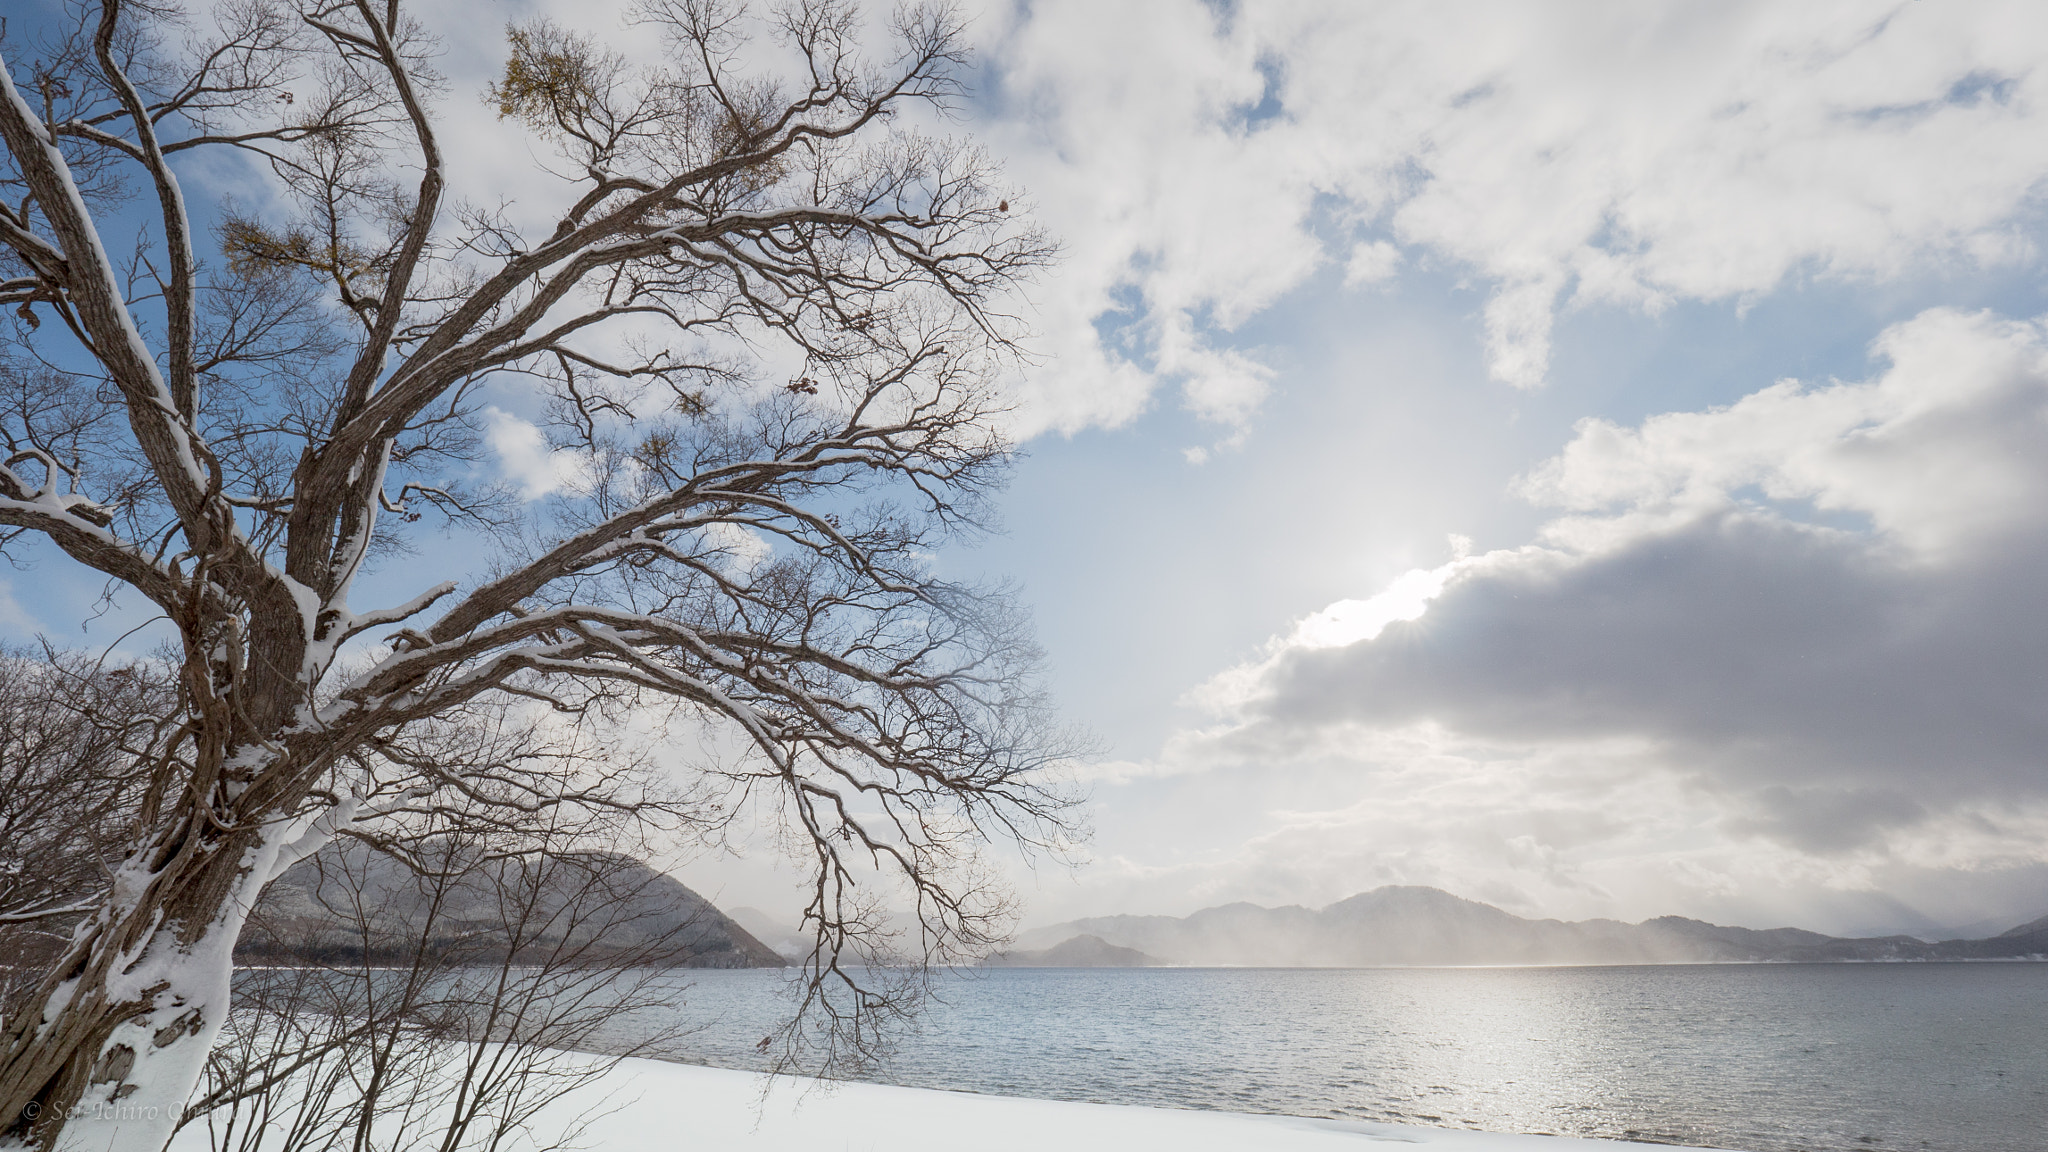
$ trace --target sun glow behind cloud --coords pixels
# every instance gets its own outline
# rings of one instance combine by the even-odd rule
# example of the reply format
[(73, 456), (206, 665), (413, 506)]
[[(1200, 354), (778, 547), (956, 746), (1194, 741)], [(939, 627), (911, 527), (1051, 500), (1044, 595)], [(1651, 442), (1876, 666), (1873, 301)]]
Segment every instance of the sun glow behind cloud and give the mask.
[[(1335, 602), (1188, 695), (1208, 718), (1164, 742), (1160, 774), (1297, 773), (1354, 802), (1280, 810), (1213, 875), (1271, 874), (1333, 898), (1371, 881), (1432, 884), (1546, 914), (1649, 914), (1657, 897), (1706, 911), (1752, 907), (1775, 887), (1778, 906), (1844, 932), (1904, 922), (1869, 901), (1878, 889), (1912, 894), (1935, 910), (1926, 931), (1990, 912), (2020, 916), (2048, 869), (2048, 786), (2036, 687), (2048, 673), (2048, 624), (2032, 574), (2048, 540), (2048, 330), (2042, 323), (1937, 308), (1887, 330), (1872, 346), (1880, 369), (1861, 382), (1776, 382), (1724, 407), (1651, 416), (1634, 426), (1586, 420), (1564, 450), (1528, 473), (1517, 491), (1558, 511), (1531, 543), (1408, 572), (1373, 598)], [(1848, 525), (1813, 522), (1825, 512), (1857, 514)]]
[(1341, 647), (1375, 638), (1391, 623), (1420, 619), (1451, 575), (1453, 565), (1431, 570), (1411, 569), (1383, 591), (1368, 599), (1339, 601), (1301, 621), (1290, 638), (1293, 645), (1310, 649)]

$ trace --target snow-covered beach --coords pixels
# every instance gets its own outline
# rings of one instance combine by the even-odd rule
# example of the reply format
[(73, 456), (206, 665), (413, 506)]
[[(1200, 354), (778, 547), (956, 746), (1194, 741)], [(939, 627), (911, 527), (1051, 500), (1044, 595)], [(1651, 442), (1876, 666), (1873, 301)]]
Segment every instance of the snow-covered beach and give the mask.
[[(980, 1152), (1128, 1152), (1165, 1148), (1180, 1152), (1338, 1152), (1374, 1144), (1417, 1146), (1436, 1152), (1614, 1152), (1651, 1145), (1390, 1124), (1021, 1098), (854, 1082), (825, 1083), (784, 1078), (766, 1087), (759, 1073), (628, 1058), (596, 1089), (562, 1102), (550, 1120), (561, 1124), (582, 1110), (600, 1112), (574, 1144), (603, 1152), (666, 1152), (681, 1148), (715, 1149), (719, 1152), (955, 1152), (965, 1146)], [(183, 1133), (173, 1152), (195, 1152), (205, 1146), (204, 1133), (194, 1128)]]

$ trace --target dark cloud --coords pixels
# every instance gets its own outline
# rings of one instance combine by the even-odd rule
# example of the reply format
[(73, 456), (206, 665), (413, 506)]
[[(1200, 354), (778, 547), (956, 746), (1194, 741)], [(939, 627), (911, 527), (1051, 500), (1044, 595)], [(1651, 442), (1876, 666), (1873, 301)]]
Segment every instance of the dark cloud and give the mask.
[(1242, 713), (1255, 726), (1386, 725), (1432, 720), (1464, 733), (1521, 741), (1636, 736), (1657, 742), (1666, 765), (1741, 791), (1760, 811), (1739, 825), (1816, 851), (1845, 847), (1963, 800), (2048, 799), (2048, 597), (2040, 579), (2048, 538), (2013, 539), (1990, 560), (1962, 568), (1904, 561), (1875, 539), (1738, 510), (1709, 516), (1590, 559), (1532, 558), (1476, 569), (1451, 585), (1417, 621), (1392, 624), (1374, 640), (1333, 649), (1283, 651)]

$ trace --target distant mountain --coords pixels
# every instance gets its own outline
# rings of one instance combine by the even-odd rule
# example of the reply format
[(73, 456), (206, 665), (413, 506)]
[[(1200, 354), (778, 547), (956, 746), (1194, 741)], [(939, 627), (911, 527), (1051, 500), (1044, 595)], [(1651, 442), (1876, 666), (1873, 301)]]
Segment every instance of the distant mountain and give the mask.
[(1095, 935), (1080, 935), (1045, 950), (1004, 952), (993, 954), (981, 963), (987, 967), (1140, 967), (1161, 966), (1164, 962), (1141, 951), (1110, 944)]
[(1998, 938), (2012, 938), (2032, 936), (2037, 936), (2048, 932), (2048, 916), (2044, 916), (2038, 919), (2016, 927), (2000, 934)]
[(754, 937), (785, 958), (797, 958), (806, 954), (813, 943), (809, 937), (796, 928), (777, 920), (769, 914), (753, 907), (744, 906), (727, 909), (726, 914)]
[[(336, 844), (286, 872), (264, 892), (235, 950), (238, 963), (351, 962), (388, 962), (405, 954), (431, 927), (432, 945), (480, 962), (493, 962), (514, 950), (512, 928), (520, 902), (530, 906), (517, 953), (531, 956), (568, 943), (579, 949), (582, 962), (718, 968), (783, 967), (784, 959), (690, 888), (628, 856), (579, 852), (557, 861), (534, 892), (520, 890), (516, 859), (478, 863), (436, 901), (429, 900), (413, 873), (388, 857)], [(360, 916), (335, 909), (362, 908)]]
[(1318, 967), (1521, 964), (1577, 964), (2048, 958), (2048, 916), (1988, 939), (1928, 943), (1912, 937), (1839, 938), (1793, 928), (1754, 930), (1668, 916), (1633, 924), (1603, 919), (1573, 922), (1527, 919), (1429, 887), (1387, 886), (1314, 910), (1299, 906), (1267, 908), (1243, 902), (1199, 911), (1187, 917), (1117, 916), (1082, 919), (1025, 933), (1016, 943), (1026, 954), (1092, 937), (1105, 947), (1133, 950), (1175, 965)]

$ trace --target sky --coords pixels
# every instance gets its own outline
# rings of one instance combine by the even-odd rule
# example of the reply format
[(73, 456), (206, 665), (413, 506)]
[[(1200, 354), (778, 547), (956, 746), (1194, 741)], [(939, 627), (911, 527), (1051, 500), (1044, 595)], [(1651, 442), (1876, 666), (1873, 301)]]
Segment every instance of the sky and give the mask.
[[(2048, 9), (2026, 3), (1228, 3), (987, 0), (972, 6), (973, 92), (950, 127), (985, 144), (1065, 250), (1027, 302), (1035, 363), (1011, 382), (1024, 456), (1001, 503), (1005, 532), (940, 558), (948, 571), (1013, 579), (1034, 612), (1063, 714), (1100, 735), (1105, 753), (1082, 767), (1095, 834), (1081, 866), (1018, 869), (1029, 925), (1115, 912), (1181, 914), (1233, 900), (1318, 906), (1382, 884), (1430, 884), (1528, 916), (1641, 918), (1670, 913), (1759, 927), (1793, 924), (1837, 933), (1997, 931), (2048, 910), (2048, 610), (2037, 574), (2048, 551), (2048, 217)], [(475, 96), (498, 63), (503, 22), (543, 13), (630, 46), (617, 4), (440, 0), (419, 10), (445, 36), (451, 151), (472, 188), (517, 204), (522, 165)], [(0, 574), (0, 627), (15, 635), (72, 627), (94, 591), (44, 568)], [(792, 876), (755, 855), (692, 861), (681, 874), (716, 899), (793, 917)], [(537, 497), (560, 479), (531, 426), (509, 412), (491, 430), (501, 469)]]

